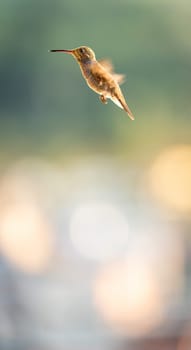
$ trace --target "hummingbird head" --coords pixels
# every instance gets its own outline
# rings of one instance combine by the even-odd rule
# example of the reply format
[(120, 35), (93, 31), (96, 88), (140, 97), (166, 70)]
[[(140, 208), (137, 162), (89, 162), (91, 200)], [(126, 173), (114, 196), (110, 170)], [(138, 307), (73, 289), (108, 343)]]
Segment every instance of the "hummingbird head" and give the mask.
[(95, 60), (95, 54), (91, 48), (84, 46), (82, 46), (75, 49), (69, 50), (61, 49), (63, 50), (50, 50), (50, 52), (64, 52), (70, 54), (72, 54), (79, 63), (85, 63), (92, 60)]
[(71, 51), (74, 51), (72, 52), (74, 56), (79, 63), (82, 62), (82, 63), (88, 61), (95, 60), (95, 54), (91, 48), (84, 46), (80, 46), (82, 47), (77, 48)]

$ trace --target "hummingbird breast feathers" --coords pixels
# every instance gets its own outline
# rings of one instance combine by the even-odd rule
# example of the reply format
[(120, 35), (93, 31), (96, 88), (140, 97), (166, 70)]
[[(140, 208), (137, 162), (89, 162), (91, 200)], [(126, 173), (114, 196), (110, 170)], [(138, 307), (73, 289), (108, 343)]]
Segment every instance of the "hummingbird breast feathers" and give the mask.
[(127, 106), (124, 97), (118, 84), (124, 80), (124, 76), (122, 75), (113, 73), (113, 67), (110, 62), (109, 66), (107, 61), (102, 61), (102, 64), (96, 61), (89, 64), (84, 67), (82, 65), (81, 68), (82, 72), (86, 80), (89, 87), (97, 93), (104, 96), (105, 99), (109, 98), (119, 107), (127, 111)]
[(106, 70), (104, 66), (103, 66), (98, 62), (96, 62), (91, 64), (88, 71), (86, 71), (86, 79), (89, 86), (92, 89), (98, 93), (106, 93), (104, 94), (111, 93), (116, 87), (117, 89), (118, 84), (117, 79), (115, 81), (115, 78), (110, 72)]

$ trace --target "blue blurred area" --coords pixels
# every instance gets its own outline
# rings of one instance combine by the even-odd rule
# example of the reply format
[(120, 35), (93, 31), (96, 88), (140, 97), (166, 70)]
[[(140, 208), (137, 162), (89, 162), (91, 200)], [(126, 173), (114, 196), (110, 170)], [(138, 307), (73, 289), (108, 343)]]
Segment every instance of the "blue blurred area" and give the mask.
[[(0, 102), (0, 349), (47, 349), (107, 349), (142, 350), (169, 349), (186, 350), (191, 348), (190, 334), (191, 326), (190, 304), (191, 190), (191, 123), (190, 119), (191, 63), (190, 28), (191, 8), (187, 1), (100, 1), (20, 1), (1, 1)], [(132, 123), (124, 112), (112, 103), (101, 104), (97, 95), (86, 86), (76, 62), (69, 55), (48, 53), (49, 49), (70, 49), (82, 45), (88, 45), (95, 50), (97, 58), (111, 58), (117, 73), (125, 73), (127, 78), (122, 90), (136, 119)]]

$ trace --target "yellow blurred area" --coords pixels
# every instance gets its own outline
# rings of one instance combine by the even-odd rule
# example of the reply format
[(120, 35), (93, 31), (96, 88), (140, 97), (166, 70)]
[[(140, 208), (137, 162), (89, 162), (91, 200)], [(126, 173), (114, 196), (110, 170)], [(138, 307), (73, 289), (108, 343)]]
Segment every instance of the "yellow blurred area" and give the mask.
[[(175, 307), (176, 303), (180, 301), (185, 291), (185, 272), (186, 252), (182, 233), (174, 221), (168, 222), (152, 209), (148, 202), (142, 201), (140, 188), (145, 191), (143, 179), (144, 171), (139, 173), (140, 182), (136, 200), (130, 189), (133, 183), (133, 176), (126, 171), (126, 167), (119, 162), (117, 158), (98, 156), (94, 157), (82, 157), (64, 166), (46, 162), (42, 159), (29, 157), (11, 164), (0, 178), (0, 251), (17, 273), (17, 269), (31, 276), (42, 276), (47, 271), (46, 283), (41, 282), (37, 295), (40, 301), (30, 302), (38, 320), (48, 319), (49, 324), (56, 324), (58, 328), (70, 319), (72, 328), (78, 318), (81, 327), (81, 318), (87, 313), (88, 322), (98, 319), (102, 321), (103, 330), (108, 328), (114, 337), (139, 339), (153, 335), (156, 330), (161, 328), (168, 319), (168, 310)], [(27, 287), (27, 281), (25, 288), (33, 289), (32, 295), (36, 293), (34, 282)], [(91, 304), (95, 305), (94, 312), (90, 311)], [(50, 279), (49, 266), (54, 279)]]
[(1, 218), (0, 225), (0, 250), (11, 262), (21, 269), (29, 273), (35, 273), (43, 271), (48, 265), (52, 252), (52, 234), (50, 226), (48, 223), (47, 218), (38, 204), (37, 197), (34, 191), (34, 184), (28, 180), (26, 176), (24, 177), (22, 173), (18, 174), (7, 174), (2, 181), (0, 187), (0, 198), (1, 196), (0, 213)]
[(99, 271), (94, 286), (94, 295), (95, 303), (100, 313), (109, 325), (116, 330), (125, 334), (133, 336), (139, 336), (151, 330), (162, 321), (164, 308), (162, 293), (162, 287), (157, 279), (157, 277), (152, 270), (152, 268), (140, 261), (132, 261), (128, 260), (111, 264)]
[(178, 212), (187, 214), (191, 212), (191, 145), (181, 145), (174, 145), (166, 149), (159, 154), (154, 161), (149, 171), (149, 177), (148, 179), (150, 187), (154, 196), (166, 205), (178, 211)]

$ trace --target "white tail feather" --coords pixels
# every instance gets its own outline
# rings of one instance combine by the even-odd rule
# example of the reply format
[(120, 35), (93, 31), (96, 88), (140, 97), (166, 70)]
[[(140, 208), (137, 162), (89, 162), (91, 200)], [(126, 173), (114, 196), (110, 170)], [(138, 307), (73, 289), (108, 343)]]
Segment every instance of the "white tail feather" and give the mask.
[(122, 109), (124, 109), (122, 105), (119, 100), (115, 97), (110, 97), (110, 98), (116, 105)]

